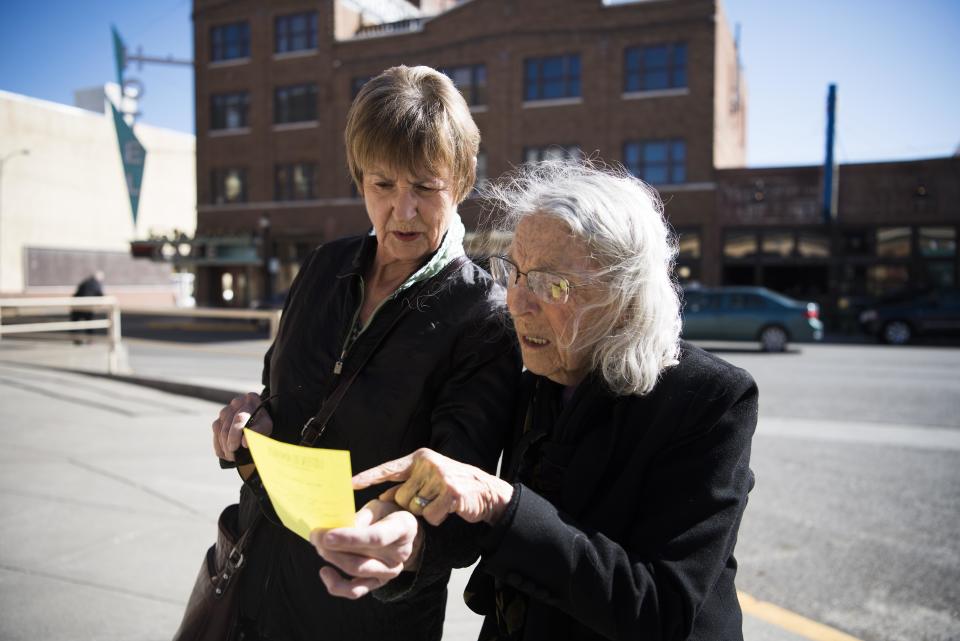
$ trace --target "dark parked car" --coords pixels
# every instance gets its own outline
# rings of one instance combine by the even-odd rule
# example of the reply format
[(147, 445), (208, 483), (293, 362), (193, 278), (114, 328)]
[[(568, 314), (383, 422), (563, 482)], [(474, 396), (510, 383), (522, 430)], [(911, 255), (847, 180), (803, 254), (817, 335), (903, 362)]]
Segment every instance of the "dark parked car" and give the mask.
[(806, 342), (823, 340), (823, 325), (819, 318), (819, 306), (815, 303), (795, 300), (761, 287), (727, 287), (711, 288), (693, 287), (684, 289), (683, 338), (694, 340), (758, 341), (763, 351), (782, 351), (786, 349), (788, 342)]
[(905, 344), (919, 336), (937, 336), (960, 335), (960, 289), (952, 288), (914, 294), (874, 305), (861, 312), (859, 318), (862, 329), (882, 342), (890, 344)]

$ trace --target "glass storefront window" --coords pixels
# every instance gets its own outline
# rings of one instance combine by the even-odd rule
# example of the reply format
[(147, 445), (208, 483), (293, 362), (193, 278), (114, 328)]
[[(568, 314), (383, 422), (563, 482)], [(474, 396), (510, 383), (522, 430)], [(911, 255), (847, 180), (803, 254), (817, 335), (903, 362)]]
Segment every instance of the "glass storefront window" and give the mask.
[(843, 235), (843, 255), (848, 256), (867, 256), (871, 254), (872, 245), (870, 242), (870, 235), (867, 229), (844, 229), (842, 233)]
[(889, 258), (903, 258), (911, 256), (911, 229), (908, 227), (888, 227), (877, 229), (876, 238), (877, 256)]
[(679, 258), (698, 259), (701, 257), (701, 241), (699, 232), (694, 230), (678, 230)]
[(797, 247), (797, 251), (800, 256), (806, 258), (828, 258), (830, 255), (830, 241), (828, 235), (822, 232), (813, 230), (799, 231)]
[(675, 273), (677, 279), (679, 283), (684, 284), (694, 283), (699, 281), (699, 267), (697, 264), (689, 263), (681, 263), (676, 266)]
[(792, 231), (786, 230), (768, 230), (763, 232), (762, 245), (762, 251), (763, 255), (787, 258), (792, 256), (794, 248), (794, 236)]
[(955, 286), (955, 271), (953, 261), (926, 261), (924, 266), (929, 285), (935, 288), (951, 288)]
[(944, 258), (956, 256), (956, 229), (952, 227), (920, 227), (918, 231), (918, 243), (920, 254), (925, 257), (933, 257)]
[(756, 233), (752, 231), (744, 232), (730, 231), (725, 234), (724, 243), (724, 258), (738, 259), (754, 257), (758, 252), (758, 245)]
[(876, 265), (868, 267), (867, 278), (867, 285), (869, 293), (875, 296), (882, 296), (894, 293), (907, 287), (909, 280), (909, 271), (907, 267), (903, 265)]

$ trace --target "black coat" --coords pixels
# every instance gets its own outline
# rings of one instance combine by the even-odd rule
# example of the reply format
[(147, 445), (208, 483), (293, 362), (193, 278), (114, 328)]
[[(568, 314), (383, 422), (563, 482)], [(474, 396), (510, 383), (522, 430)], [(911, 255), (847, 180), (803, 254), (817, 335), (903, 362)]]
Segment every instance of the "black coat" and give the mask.
[[(469, 261), (442, 282), (435, 277), (413, 298), (408, 293), (384, 302), (344, 357), (342, 351), (362, 301), (362, 276), (376, 249), (374, 236), (332, 242), (310, 254), (290, 290), (277, 336), (265, 359), (263, 394), (279, 395), (269, 406), (274, 423), (274, 439), (297, 443), (302, 427), (337, 383), (336, 362), (342, 359), (342, 377), (356, 369), (359, 356), (372, 350), (377, 337), (389, 331), (357, 376), (315, 446), (350, 450), (354, 474), (425, 446), (490, 470), (494, 470), (514, 411), (513, 401), (520, 374), (520, 362), (512, 334), (505, 329), (502, 316), (502, 290), (494, 285), (488, 274)], [(463, 526), (452, 519), (449, 526), (428, 532), (421, 571), (396, 582), (408, 591), (389, 602), (369, 596), (355, 602), (330, 596), (318, 576), (322, 561), (310, 544), (283, 527), (265, 523), (258, 533), (242, 581), (242, 616), (256, 620), (261, 634), (270, 639), (329, 639), (334, 641), (380, 639), (439, 639), (442, 629), (447, 580), (450, 568), (471, 565), (478, 552), (459, 531)], [(255, 493), (245, 486), (241, 499), (242, 522), (257, 508)], [(379, 487), (356, 493), (358, 508), (385, 488)], [(391, 328), (391, 320), (400, 313), (402, 318)]]
[[(515, 493), (501, 522), (482, 536), (483, 559), (468, 588), (470, 606), (487, 615), (481, 639), (497, 638), (492, 599), (495, 581), (526, 596), (526, 615), (522, 639), (742, 640), (742, 619), (734, 585), (736, 563), (733, 554), (738, 528), (754, 481), (749, 465), (750, 444), (757, 420), (757, 389), (749, 374), (697, 348), (683, 344), (679, 365), (667, 370), (649, 396), (614, 396), (593, 376), (582, 383), (555, 420), (540, 462), (556, 480), (554, 505), (522, 483), (515, 483)], [(536, 449), (524, 446), (534, 434), (521, 435), (524, 410), (505, 456), (504, 477), (513, 482), (523, 458)], [(561, 386), (526, 374), (524, 398), (538, 385), (538, 394), (559, 394)]]

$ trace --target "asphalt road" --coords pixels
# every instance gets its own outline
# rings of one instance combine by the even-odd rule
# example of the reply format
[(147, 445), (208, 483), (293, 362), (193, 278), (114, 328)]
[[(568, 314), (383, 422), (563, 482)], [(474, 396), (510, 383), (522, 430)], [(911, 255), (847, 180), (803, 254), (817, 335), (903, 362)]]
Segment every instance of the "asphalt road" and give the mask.
[[(759, 384), (761, 417), (751, 462), (758, 478), (741, 531), (738, 555), (741, 565), (738, 586), (745, 592), (868, 641), (960, 640), (960, 423), (960, 349), (928, 347), (902, 348), (872, 345), (807, 345), (783, 354), (762, 354), (747, 346), (713, 344), (710, 350), (751, 372)], [(237, 389), (256, 388), (265, 341), (203, 345), (200, 360), (195, 349), (146, 342), (130, 343), (130, 360), (135, 370), (185, 371), (191, 379), (250, 381)]]
[(876, 346), (817, 346), (782, 355), (718, 351), (719, 355), (750, 371), (759, 383), (761, 416), (751, 460), (757, 480), (742, 527), (738, 545), (739, 589), (868, 641), (946, 641), (960, 638), (960, 350), (947, 348), (899, 348)]
[[(960, 386), (960, 350), (952, 348), (897, 348), (868, 345), (815, 345), (782, 355), (761, 354), (741, 347), (719, 346), (716, 353), (753, 373), (761, 392), (761, 417), (751, 462), (758, 478), (741, 531), (737, 554), (741, 566), (737, 585), (745, 593), (865, 641), (960, 640)], [(75, 415), (68, 413), (92, 383), (81, 378), (26, 382), (22, 371), (8, 371), (0, 382), (7, 425), (30, 425), (30, 441), (21, 443), (7, 431), (8, 445), (0, 494), (7, 519), (0, 521), (0, 621), (8, 615), (24, 616), (30, 603), (58, 585), (57, 559), (68, 559), (71, 580), (99, 585), (94, 562), (76, 562), (96, 547), (97, 537), (84, 535), (81, 545), (46, 559), (42, 547), (55, 545), (48, 533), (17, 547), (9, 544), (24, 519), (11, 517), (11, 509), (30, 518), (28, 525), (43, 535), (58, 502), (69, 507), (65, 517), (70, 522), (89, 520), (86, 507), (117, 511), (112, 498), (104, 505), (85, 496), (85, 474), (137, 479), (153, 469), (160, 481), (147, 489), (171, 495), (175, 488), (184, 491), (182, 502), (190, 507), (198, 489), (214, 482), (203, 476), (182, 487), (166, 470), (178, 460), (173, 446), (154, 437), (155, 425), (168, 424), (182, 434), (183, 447), (205, 448), (185, 423), (206, 425), (216, 406), (168, 395), (142, 396), (120, 388), (96, 392), (96, 403), (125, 406), (132, 416), (86, 405), (77, 416), (104, 416), (104, 429), (115, 441), (80, 441), (73, 434), (66, 444), (78, 450), (57, 467), (45, 460), (40, 478), (63, 474), (62, 488), (41, 497), (42, 510), (22, 501), (30, 496), (16, 489), (27, 468), (17, 466), (23, 455), (42, 459), (41, 450)], [(224, 341), (214, 342), (126, 341), (131, 368), (140, 375), (242, 390), (257, 389), (265, 340)], [(175, 616), (197, 554), (192, 548), (183, 561), (164, 571), (160, 589), (148, 589), (116, 568), (103, 570), (136, 600), (146, 594)], [(824, 640), (831, 638), (814, 626), (796, 636), (783, 616), (760, 618), (747, 607), (744, 634), (749, 641)], [(222, 501), (223, 489), (183, 517), (200, 542), (208, 540), (210, 506)], [(448, 622), (449, 639), (472, 639), (476, 621), (459, 614)], [(119, 457), (122, 438), (140, 439), (141, 430), (150, 431), (142, 453), (133, 462)], [(130, 538), (148, 526), (137, 521), (130, 533), (113, 536), (125, 555)], [(1, 638), (40, 638), (29, 634), (7, 636), (12, 628), (0, 623)], [(122, 427), (105, 427), (110, 414), (122, 418)], [(76, 434), (96, 436), (96, 426), (85, 426)], [(82, 510), (56, 494), (74, 495)], [(22, 571), (36, 559), (40, 573)], [(144, 565), (131, 556), (132, 568)], [(459, 601), (453, 588), (451, 603)]]

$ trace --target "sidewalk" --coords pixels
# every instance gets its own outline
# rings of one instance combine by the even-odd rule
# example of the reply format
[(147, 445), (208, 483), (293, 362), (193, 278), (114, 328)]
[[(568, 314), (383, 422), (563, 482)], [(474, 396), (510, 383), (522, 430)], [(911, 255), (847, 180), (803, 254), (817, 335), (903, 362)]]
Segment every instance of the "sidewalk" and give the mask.
[[(211, 463), (209, 425), (220, 404), (195, 398), (254, 389), (265, 341), (212, 348), (136, 343), (128, 344), (123, 378), (106, 376), (106, 345), (77, 346), (60, 340), (4, 340), (0, 342), (0, 392), (5, 416), (0, 429), (5, 445), (0, 455), (0, 639), (15, 641), (93, 639), (128, 641), (168, 639), (175, 630), (204, 552), (214, 539), (216, 517), (222, 507), (236, 498), (237, 480)], [(465, 641), (476, 639), (481, 620), (466, 609), (460, 597), (470, 571), (456, 571), (450, 585), (444, 640)], [(743, 633), (748, 641), (796, 641), (803, 638), (746, 614)], [(234, 366), (220, 376), (215, 354), (252, 360), (241, 372)]]

